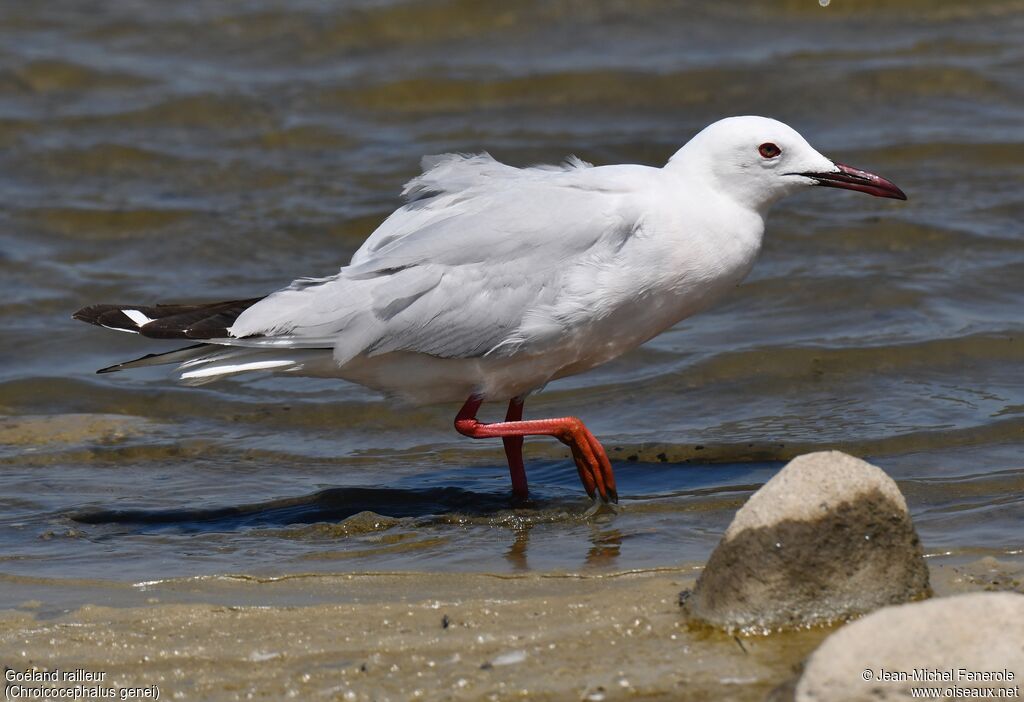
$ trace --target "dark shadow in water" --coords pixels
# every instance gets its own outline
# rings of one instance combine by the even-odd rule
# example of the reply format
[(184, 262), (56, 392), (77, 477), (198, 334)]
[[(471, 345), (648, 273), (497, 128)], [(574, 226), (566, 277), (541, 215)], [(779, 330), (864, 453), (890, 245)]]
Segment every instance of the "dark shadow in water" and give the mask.
[(784, 463), (764, 461), (731, 463), (667, 462), (653, 462), (613, 461), (620, 496), (626, 499), (654, 499), (667, 496), (710, 494), (740, 490), (755, 490), (780, 470)]
[(278, 526), (342, 520), (360, 512), (369, 511), (396, 518), (417, 517), (455, 512), (471, 515), (488, 515), (510, 508), (509, 496), (502, 494), (476, 492), (458, 488), (430, 488), (419, 490), (379, 488), (347, 487), (324, 490), (308, 496), (276, 500), (246, 505), (201, 509), (138, 510), (106, 509), (84, 510), (68, 514), (72, 520), (87, 524), (129, 524), (172, 527), (189, 531), (219, 531), (258, 526)]
[[(416, 476), (415, 483), (442, 482), (448, 485), (432, 487), (352, 487), (332, 488), (308, 495), (249, 504), (207, 508), (158, 509), (82, 509), (66, 515), (75, 522), (98, 525), (138, 525), (145, 531), (166, 529), (187, 532), (230, 531), (251, 527), (271, 527), (322, 522), (338, 522), (365, 510), (395, 518), (414, 518), (457, 513), (468, 516), (487, 516), (515, 508), (505, 487), (497, 491), (468, 486), (474, 477), (492, 479), (495, 469), (488, 469), (481, 477), (471, 470)], [(715, 465), (617, 462), (615, 466), (621, 495), (627, 499), (647, 500), (669, 495), (700, 494), (754, 489), (778, 469), (772, 464)], [(585, 498), (573, 471), (563, 462), (540, 462), (530, 465), (531, 501), (520, 506), (531, 513), (558, 506), (567, 500), (578, 506)], [(517, 535), (525, 551), (528, 533)], [(514, 545), (508, 556), (513, 561), (518, 559)], [(460, 480), (464, 485), (456, 487), (450, 484)]]

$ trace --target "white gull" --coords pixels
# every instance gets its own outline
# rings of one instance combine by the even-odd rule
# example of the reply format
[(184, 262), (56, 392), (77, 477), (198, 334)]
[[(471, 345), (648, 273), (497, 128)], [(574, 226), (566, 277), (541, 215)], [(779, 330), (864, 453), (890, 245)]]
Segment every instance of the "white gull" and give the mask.
[[(766, 214), (773, 203), (810, 185), (845, 188), (883, 197), (907, 199), (895, 185), (879, 176), (833, 162), (816, 151), (793, 129), (775, 119), (747, 116), (719, 120), (696, 135), (661, 168), (636, 165), (592, 166), (573, 157), (560, 166), (513, 168), (486, 155), (451, 154), (423, 159), (423, 173), (405, 186), (406, 203), (387, 218), (335, 276), (303, 279), (265, 297), (198, 305), (91, 305), (74, 316), (94, 324), (153, 337), (202, 340), (198, 345), (121, 364), (100, 371), (178, 362), (184, 382), (196, 384), (244, 372), (264, 371), (346, 379), (413, 403), (465, 401), (455, 420), (457, 431), (475, 438), (503, 437), (516, 500), (528, 497), (521, 437), (540, 434), (554, 436), (571, 447), (582, 484), (590, 496), (618, 500), (611, 464), (597, 439), (574, 417), (522, 421), (523, 399), (552, 380), (582, 372), (618, 357), (721, 298), (747, 276), (761, 248)], [(484, 400), (509, 401), (506, 422), (479, 423), (476, 412)]]

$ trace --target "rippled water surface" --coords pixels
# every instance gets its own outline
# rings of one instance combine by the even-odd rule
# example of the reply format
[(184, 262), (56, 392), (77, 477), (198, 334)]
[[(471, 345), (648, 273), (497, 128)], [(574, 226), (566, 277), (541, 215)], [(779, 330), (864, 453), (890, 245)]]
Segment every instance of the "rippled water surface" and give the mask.
[[(0, 17), (0, 355), (0, 578), (145, 579), (206, 573), (374, 570), (626, 569), (704, 560), (742, 501), (795, 453), (837, 446), (874, 460), (898, 478), (930, 554), (1020, 553), (1024, 531), (1024, 61), (1024, 2), (813, 2), (384, 2), (82, 2), (8, 3)], [(726, 115), (749, 113), (781, 117), (838, 160), (883, 173), (908, 191), (907, 204), (822, 188), (781, 203), (772, 216), (762, 257), (748, 282), (723, 303), (601, 369), (553, 384), (527, 405), (527, 416), (579, 414), (610, 449), (623, 497), (621, 513), (592, 515), (563, 447), (540, 438), (526, 442), (534, 508), (512, 511), (501, 444), (463, 439), (450, 430), (456, 406), (395, 409), (372, 392), (339, 382), (264, 377), (182, 389), (162, 370), (95, 376), (95, 368), (169, 346), (74, 323), (68, 315), (87, 302), (230, 299), (264, 294), (299, 276), (332, 274), (392, 208), (423, 153), (485, 150), (515, 165), (558, 160), (571, 152), (596, 163), (661, 163), (703, 125)]]

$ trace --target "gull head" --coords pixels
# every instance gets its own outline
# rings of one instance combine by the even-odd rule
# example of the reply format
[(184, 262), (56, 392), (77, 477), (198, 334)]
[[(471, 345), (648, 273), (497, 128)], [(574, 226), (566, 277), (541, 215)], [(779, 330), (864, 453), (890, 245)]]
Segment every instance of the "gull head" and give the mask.
[(740, 204), (762, 212), (779, 199), (810, 186), (820, 186), (849, 189), (880, 197), (907, 200), (906, 195), (890, 181), (872, 173), (834, 162), (818, 152), (797, 132), (786, 124), (773, 119), (754, 116), (725, 118), (706, 127), (673, 156), (666, 167), (687, 177), (709, 180), (716, 189), (729, 195)]

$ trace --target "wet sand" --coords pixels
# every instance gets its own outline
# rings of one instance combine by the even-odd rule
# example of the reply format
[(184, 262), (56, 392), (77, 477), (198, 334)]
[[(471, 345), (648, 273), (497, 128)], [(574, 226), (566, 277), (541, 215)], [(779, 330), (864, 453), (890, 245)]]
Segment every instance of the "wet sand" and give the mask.
[[(55, 617), (39, 599), (0, 613), (0, 648), (7, 668), (105, 672), (103, 685), (152, 690), (156, 684), (162, 699), (203, 700), (287, 699), (370, 700), (445, 699), (590, 699), (759, 700), (798, 671), (800, 663), (832, 629), (826, 628), (741, 638), (688, 628), (678, 609), (678, 592), (694, 585), (696, 567), (599, 574), (534, 573), (521, 575), (395, 573), (293, 576), (265, 579), (246, 576), (221, 576), (132, 585), (110, 585), (116, 598), (132, 604), (122, 607), (87, 605)], [(938, 596), (987, 589), (1024, 591), (1024, 560), (984, 559), (968, 562), (930, 560), (933, 583)], [(44, 593), (46, 582), (21, 583)], [(86, 591), (102, 583), (64, 585)]]

